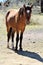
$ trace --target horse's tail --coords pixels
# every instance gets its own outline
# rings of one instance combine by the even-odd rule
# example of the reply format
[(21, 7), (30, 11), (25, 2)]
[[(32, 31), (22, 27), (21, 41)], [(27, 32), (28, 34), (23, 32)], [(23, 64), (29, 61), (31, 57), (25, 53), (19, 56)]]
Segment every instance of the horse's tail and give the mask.
[(6, 27), (8, 27), (7, 17), (9, 16), (10, 11), (8, 11), (5, 18)]
[(6, 20), (7, 22), (7, 18), (10, 12), (9, 10), (6, 15)]
[[(7, 33), (8, 31), (8, 20), (7, 19), (10, 13), (10, 11), (8, 11), (5, 18), (6, 28), (7, 26)], [(10, 29), (10, 31), (11, 31), (11, 30)]]
[(7, 17), (9, 16), (10, 12), (9, 10), (6, 15), (6, 27), (8, 25), (7, 22)]

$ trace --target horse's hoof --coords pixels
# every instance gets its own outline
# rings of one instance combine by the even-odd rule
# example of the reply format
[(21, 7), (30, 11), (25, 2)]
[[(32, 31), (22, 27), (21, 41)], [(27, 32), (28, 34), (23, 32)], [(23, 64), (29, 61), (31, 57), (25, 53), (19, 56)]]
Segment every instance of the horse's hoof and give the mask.
[(19, 50), (22, 51), (24, 49), (20, 48)]
[(9, 46), (6, 47), (9, 48)]
[(14, 50), (14, 47), (12, 47), (12, 50)]
[(15, 50), (16, 53), (18, 51), (16, 47)]

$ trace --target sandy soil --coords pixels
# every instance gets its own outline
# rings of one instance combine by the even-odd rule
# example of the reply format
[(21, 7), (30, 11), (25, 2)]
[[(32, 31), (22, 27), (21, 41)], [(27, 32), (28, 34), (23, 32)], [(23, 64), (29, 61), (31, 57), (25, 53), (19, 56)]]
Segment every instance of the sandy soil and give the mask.
[[(43, 65), (43, 29), (42, 28), (34, 29), (36, 28), (32, 29), (28, 30), (30, 29), (26, 29), (24, 33), (23, 42), (22, 47), (23, 45), (23, 51), (18, 51), (17, 53), (13, 50), (11, 50), (11, 40), (10, 43), (10, 49), (7, 49), (6, 46), (7, 44), (6, 39), (0, 40), (0, 65), (38, 65), (36, 64), (41, 65)], [(14, 44), (15, 46), (15, 43)]]

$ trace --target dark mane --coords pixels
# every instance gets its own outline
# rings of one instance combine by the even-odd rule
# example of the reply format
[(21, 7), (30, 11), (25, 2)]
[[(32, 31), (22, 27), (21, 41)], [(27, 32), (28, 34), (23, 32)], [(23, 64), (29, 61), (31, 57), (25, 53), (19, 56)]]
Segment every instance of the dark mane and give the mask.
[(22, 8), (24, 7), (20, 8), (19, 13), (19, 15), (23, 15), (24, 9)]
[(17, 21), (21, 20), (20, 19), (23, 15), (24, 11), (23, 7), (19, 9)]

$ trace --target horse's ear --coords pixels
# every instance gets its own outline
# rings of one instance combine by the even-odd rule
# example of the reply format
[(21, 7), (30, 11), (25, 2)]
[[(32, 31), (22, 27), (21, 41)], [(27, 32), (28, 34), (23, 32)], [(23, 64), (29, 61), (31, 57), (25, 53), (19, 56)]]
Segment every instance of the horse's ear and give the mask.
[(33, 7), (33, 3), (31, 6), (31, 10)]
[(24, 3), (23, 7), (25, 8), (26, 7)]

